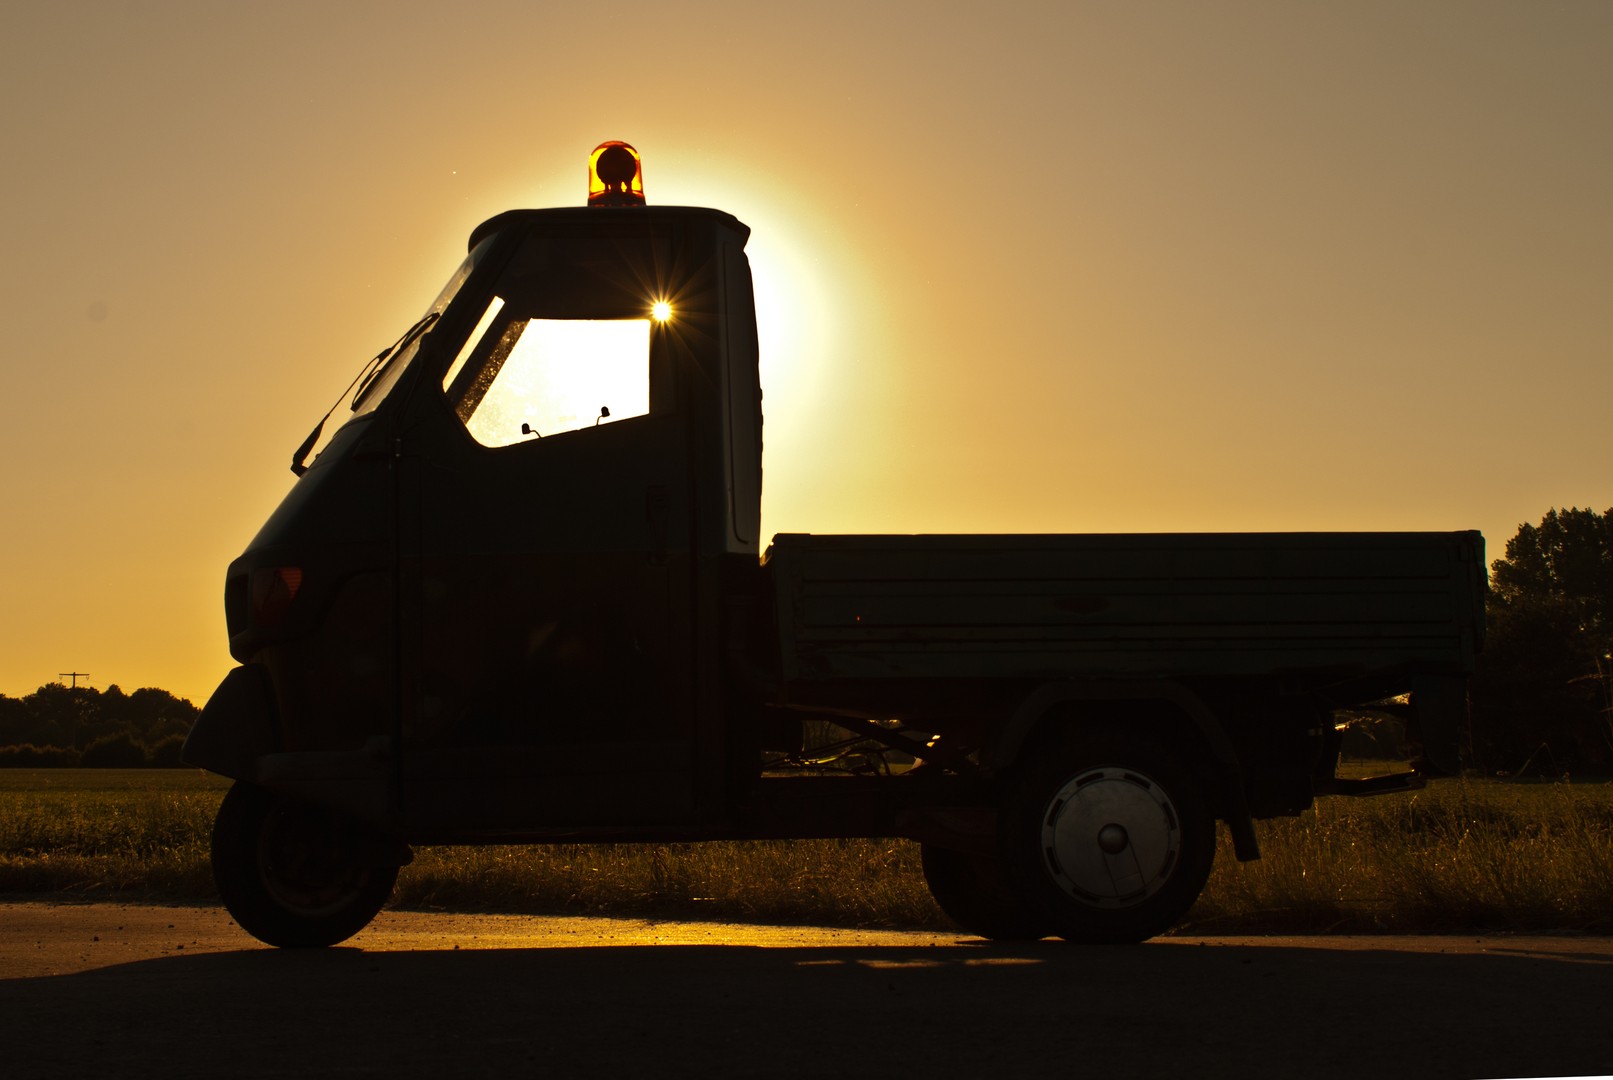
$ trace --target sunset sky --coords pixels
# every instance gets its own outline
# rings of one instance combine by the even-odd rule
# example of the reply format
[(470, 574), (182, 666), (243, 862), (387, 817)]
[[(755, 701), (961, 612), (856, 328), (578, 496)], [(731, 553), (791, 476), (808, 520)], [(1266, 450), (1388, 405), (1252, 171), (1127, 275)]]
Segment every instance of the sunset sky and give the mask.
[(761, 311), (766, 422), (765, 531), (1143, 531), (1483, 529), (1495, 558), (1520, 524), (1555, 506), (1613, 506), (1613, 10), (1606, 0), (1062, 3), (576, 3), (21, 3), (10, 4), (0, 48), (0, 281), (6, 336), (0, 446), (0, 692), (17, 696), (74, 669), (96, 686), (161, 686), (201, 703), (229, 667), (222, 611), (223, 573), (292, 482), (290, 453), (364, 362), (419, 316), (459, 259), (474, 225), (505, 208), (582, 205), (588, 152), (606, 138), (639, 148), (650, 203), (718, 206), (748, 222)]

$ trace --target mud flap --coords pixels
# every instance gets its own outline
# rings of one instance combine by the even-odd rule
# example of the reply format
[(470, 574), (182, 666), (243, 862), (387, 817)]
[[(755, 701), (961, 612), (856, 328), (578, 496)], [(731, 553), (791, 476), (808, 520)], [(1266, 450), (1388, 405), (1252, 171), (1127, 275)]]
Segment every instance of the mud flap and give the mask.
[(1454, 776), (1460, 773), (1460, 747), (1461, 735), (1467, 716), (1466, 681), (1459, 677), (1424, 676), (1416, 680), (1410, 699), (1412, 710), (1409, 735), (1420, 746), (1421, 754), (1413, 766), (1421, 773), (1431, 776)]

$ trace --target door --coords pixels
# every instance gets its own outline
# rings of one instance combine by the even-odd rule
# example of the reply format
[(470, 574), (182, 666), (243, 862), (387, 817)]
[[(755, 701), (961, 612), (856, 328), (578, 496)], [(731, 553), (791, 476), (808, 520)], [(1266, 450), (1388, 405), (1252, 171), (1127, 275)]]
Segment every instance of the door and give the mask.
[(693, 553), (688, 425), (679, 403), (684, 317), (666, 299), (679, 294), (675, 238), (641, 227), (531, 232), (489, 288), (477, 290), (475, 322), (439, 379), (434, 371), (417, 391), (400, 446), (400, 585), (403, 603), (400, 803), (406, 823), (416, 834), (517, 834), (597, 827), (657, 827), (687, 821), (693, 816)]

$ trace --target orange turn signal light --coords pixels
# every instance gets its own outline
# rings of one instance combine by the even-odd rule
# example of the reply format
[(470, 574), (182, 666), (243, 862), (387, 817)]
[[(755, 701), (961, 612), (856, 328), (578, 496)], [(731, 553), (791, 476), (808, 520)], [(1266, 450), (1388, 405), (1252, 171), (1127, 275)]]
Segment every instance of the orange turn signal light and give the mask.
[(300, 568), (288, 567), (262, 567), (252, 572), (250, 582), (250, 607), (252, 622), (259, 627), (268, 628), (279, 624), (284, 618), (302, 583), (303, 573)]
[(642, 164), (640, 156), (634, 147), (624, 142), (608, 141), (595, 148), (589, 159), (589, 183), (588, 206), (646, 206), (642, 180)]

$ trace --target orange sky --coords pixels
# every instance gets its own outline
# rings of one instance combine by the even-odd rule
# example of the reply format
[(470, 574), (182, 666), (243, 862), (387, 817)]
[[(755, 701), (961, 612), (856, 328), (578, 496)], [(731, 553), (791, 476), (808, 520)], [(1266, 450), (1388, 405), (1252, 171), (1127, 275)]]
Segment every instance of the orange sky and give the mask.
[(544, 4), (465, 1), (457, 4), (24, 4), (10, 11), (0, 49), (5, 394), (0, 395), (0, 692), (17, 695), (76, 668), (96, 687), (158, 685), (201, 702), (228, 668), (221, 604), (223, 572), (290, 484), (289, 454), (362, 363), (416, 318), (460, 257), (470, 228), (505, 207), (581, 204), (587, 153), (602, 139), (628, 139), (643, 153), (650, 202), (720, 206), (748, 222), (762, 302), (767, 437), (765, 529), (775, 531), (1062, 531), (1483, 528), (1495, 557), (1519, 525), (1558, 505), (1612, 506), (1613, 6), (1600, 0), (1513, 2), (894, 4)]

